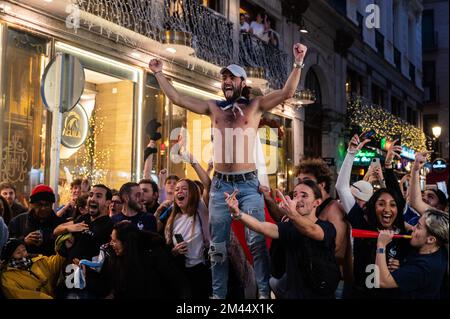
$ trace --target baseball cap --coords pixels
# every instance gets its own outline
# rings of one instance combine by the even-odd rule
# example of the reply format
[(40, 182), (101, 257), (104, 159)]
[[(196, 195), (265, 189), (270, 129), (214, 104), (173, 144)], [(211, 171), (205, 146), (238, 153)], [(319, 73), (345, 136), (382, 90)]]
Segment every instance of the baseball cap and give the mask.
[(221, 69), (220, 74), (222, 74), (227, 70), (233, 74), (234, 76), (243, 78), (245, 80), (247, 79), (247, 75), (245, 71), (241, 66), (235, 64), (231, 64)]
[(430, 189), (431, 191), (435, 193), (438, 198), (438, 201), (440, 205), (444, 206), (444, 207), (448, 205), (447, 195), (446, 197), (445, 193), (438, 189)]
[(362, 200), (366, 202), (370, 199), (373, 194), (373, 189), (372, 185), (368, 182), (366, 181), (360, 180), (351, 185), (351, 191), (352, 195), (358, 199)]

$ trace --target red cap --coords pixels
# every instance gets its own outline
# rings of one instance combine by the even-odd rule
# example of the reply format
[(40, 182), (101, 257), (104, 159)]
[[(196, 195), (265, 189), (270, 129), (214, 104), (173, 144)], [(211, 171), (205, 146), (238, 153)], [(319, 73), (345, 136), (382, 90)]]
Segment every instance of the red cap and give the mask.
[(40, 201), (46, 201), (54, 203), (55, 201), (55, 197), (54, 192), (52, 188), (46, 185), (41, 184), (34, 187), (31, 193), (30, 199), (30, 203), (34, 203)]

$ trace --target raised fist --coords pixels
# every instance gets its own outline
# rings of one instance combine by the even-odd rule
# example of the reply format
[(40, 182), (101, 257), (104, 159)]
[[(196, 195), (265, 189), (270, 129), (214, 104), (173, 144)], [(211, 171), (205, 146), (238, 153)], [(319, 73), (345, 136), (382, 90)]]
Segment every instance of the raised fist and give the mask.
[(293, 48), (293, 52), (295, 59), (296, 62), (298, 63), (303, 62), (305, 56), (307, 51), (307, 47), (304, 45), (300, 43), (296, 43), (298, 44), (294, 44)]
[(149, 66), (150, 70), (154, 73), (162, 71), (163, 64), (161, 60), (157, 59), (152, 59), (151, 61), (150, 59)]

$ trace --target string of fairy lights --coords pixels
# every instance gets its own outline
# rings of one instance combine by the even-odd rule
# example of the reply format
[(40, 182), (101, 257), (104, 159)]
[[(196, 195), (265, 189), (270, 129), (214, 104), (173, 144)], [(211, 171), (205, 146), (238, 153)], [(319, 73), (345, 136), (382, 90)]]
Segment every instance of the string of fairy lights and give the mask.
[(105, 183), (105, 178), (108, 172), (107, 168), (111, 151), (109, 147), (102, 147), (100, 148), (97, 146), (99, 137), (103, 135), (104, 123), (104, 117), (98, 116), (98, 112), (100, 112), (101, 108), (97, 108), (93, 113), (89, 120), (89, 134), (84, 145), (84, 151), (81, 156), (81, 166), (78, 175), (82, 178), (86, 178), (90, 180), (92, 184)]
[(384, 137), (392, 139), (397, 135), (401, 135), (402, 139), (402, 145), (417, 151), (426, 151), (426, 137), (423, 131), (390, 113), (379, 106), (372, 104), (360, 97), (350, 97), (347, 102), (347, 109), (350, 125), (356, 125), (361, 127), (364, 131), (372, 129), (376, 132), (376, 137), (380, 139)]

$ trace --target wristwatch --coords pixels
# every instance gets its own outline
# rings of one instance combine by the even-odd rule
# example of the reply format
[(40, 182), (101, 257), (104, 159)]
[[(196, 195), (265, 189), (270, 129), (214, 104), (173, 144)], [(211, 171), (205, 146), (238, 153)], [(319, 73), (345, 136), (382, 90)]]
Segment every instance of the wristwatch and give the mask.
[(242, 217), (242, 213), (239, 209), (239, 213), (238, 215), (234, 215), (232, 212), (231, 216), (233, 220), (240, 220)]
[(299, 63), (295, 61), (294, 60), (293, 66), (294, 68), (298, 68), (303, 69), (305, 65), (302, 60), (300, 63)]
[(376, 253), (379, 254), (384, 254), (385, 252), (385, 248), (381, 247), (379, 248), (377, 248)]

